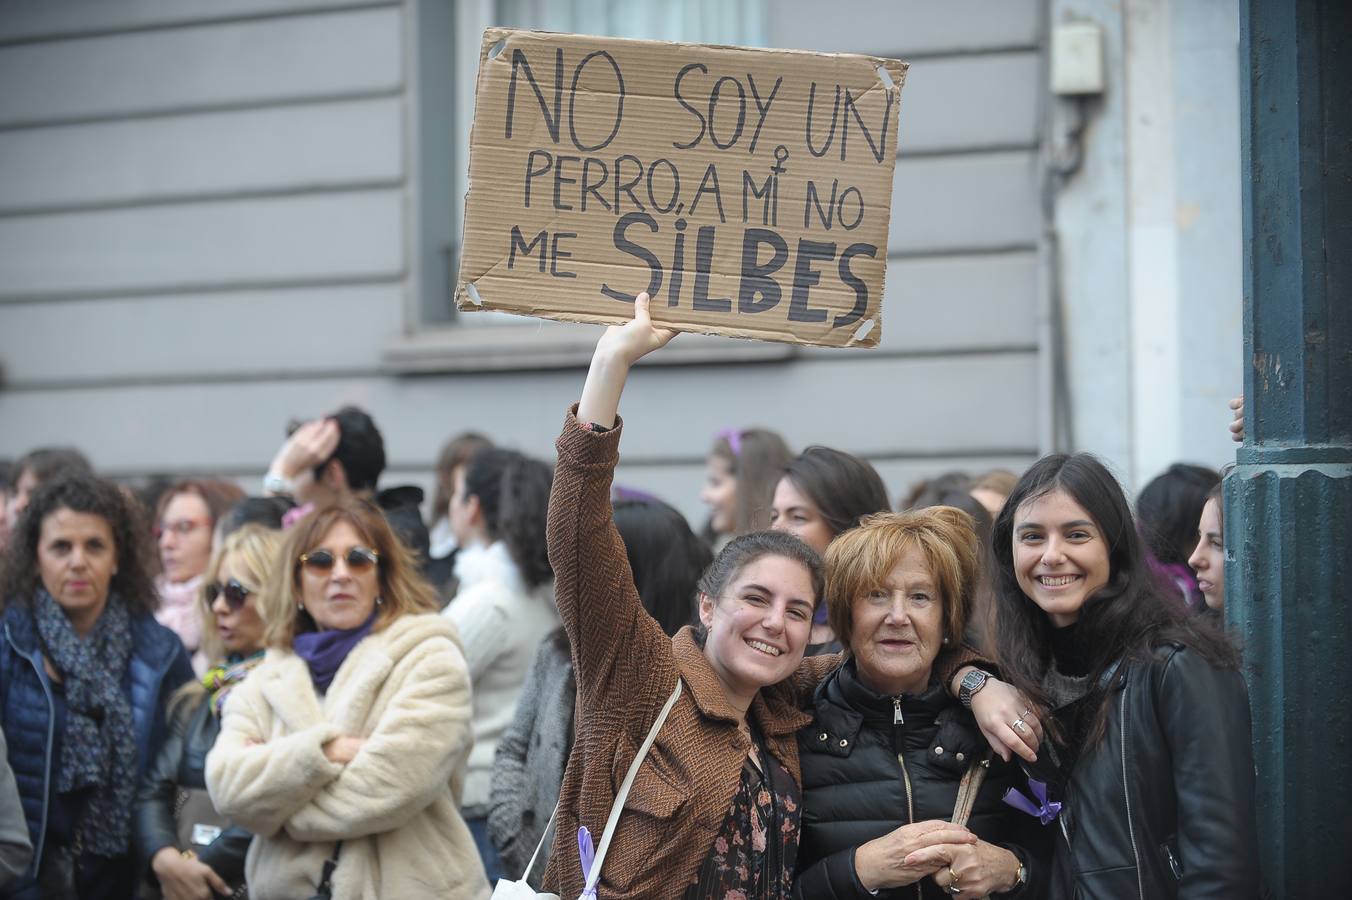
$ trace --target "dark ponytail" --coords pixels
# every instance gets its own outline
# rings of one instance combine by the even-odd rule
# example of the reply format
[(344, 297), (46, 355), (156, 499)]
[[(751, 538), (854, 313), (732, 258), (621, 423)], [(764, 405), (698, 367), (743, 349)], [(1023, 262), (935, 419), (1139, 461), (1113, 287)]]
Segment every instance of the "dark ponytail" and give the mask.
[(547, 556), (546, 533), (546, 516), (554, 469), (544, 463), (512, 450), (489, 448), (474, 454), (465, 471), (466, 495), (478, 497), (490, 539), (503, 541), (527, 585), (533, 588), (552, 580), (553, 574)]

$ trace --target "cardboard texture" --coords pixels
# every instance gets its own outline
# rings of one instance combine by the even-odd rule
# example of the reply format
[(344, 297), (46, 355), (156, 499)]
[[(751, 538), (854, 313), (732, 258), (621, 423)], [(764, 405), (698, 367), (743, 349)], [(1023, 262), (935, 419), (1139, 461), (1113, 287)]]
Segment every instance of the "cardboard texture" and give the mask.
[(495, 310), (569, 321), (608, 324), (629, 320), (635, 294), (648, 290), (655, 321), (679, 330), (816, 345), (873, 347), (879, 340), (900, 100), (907, 63), (874, 57), (616, 39), (493, 28), (484, 33), (477, 87), (457, 303), (459, 310)]

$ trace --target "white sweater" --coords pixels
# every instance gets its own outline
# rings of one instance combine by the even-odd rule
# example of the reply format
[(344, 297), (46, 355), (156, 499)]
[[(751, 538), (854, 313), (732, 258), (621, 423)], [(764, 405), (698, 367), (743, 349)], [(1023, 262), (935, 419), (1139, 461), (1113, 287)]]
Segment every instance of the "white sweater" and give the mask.
[(469, 759), (462, 804), (469, 812), (486, 814), (490, 797), (491, 775), (498, 741), (511, 723), (528, 669), (542, 640), (561, 623), (554, 602), (552, 582), (528, 590), (504, 543), (497, 543), (462, 547), (457, 555), (455, 570), (460, 584), (458, 593), (442, 613), (454, 622), (462, 640), (473, 686), (473, 747)]
[[(221, 732), (206, 760), (206, 783), (216, 810), (255, 833), (245, 862), (250, 898), (289, 900), (313, 895), (323, 867), (339, 839), (343, 842), (332, 884), (334, 900), (440, 899), (483, 900), (489, 891), (471, 833), (457, 810), (456, 787), (468, 752), (470, 703), (468, 669), (452, 626), (435, 614), (405, 615), (353, 647), (324, 696), (317, 696), (306, 663), (292, 652), (269, 648), (263, 663), (231, 693), (225, 708)], [(321, 747), (340, 734), (366, 738), (366, 743), (348, 765), (329, 762)]]

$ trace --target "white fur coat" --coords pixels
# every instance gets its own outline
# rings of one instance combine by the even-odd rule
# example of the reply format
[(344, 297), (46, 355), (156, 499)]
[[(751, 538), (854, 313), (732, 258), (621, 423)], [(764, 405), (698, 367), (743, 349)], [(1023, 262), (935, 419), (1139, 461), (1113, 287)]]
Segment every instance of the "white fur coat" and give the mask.
[[(265, 661), (228, 697), (220, 735), (207, 758), (206, 782), (217, 811), (256, 834), (248, 854), (245, 873), (252, 899), (311, 897), (337, 841), (344, 841), (332, 883), (334, 900), (393, 898), (444, 898), (478, 900), (489, 892), (471, 834), (457, 810), (457, 793), (471, 742), (470, 678), (458, 637), (451, 623), (435, 614), (405, 616), (360, 642), (349, 654), (324, 697), (316, 695), (306, 663), (290, 651), (268, 650)], [(327, 761), (322, 744), (342, 734), (367, 739), (355, 758), (345, 766)]]

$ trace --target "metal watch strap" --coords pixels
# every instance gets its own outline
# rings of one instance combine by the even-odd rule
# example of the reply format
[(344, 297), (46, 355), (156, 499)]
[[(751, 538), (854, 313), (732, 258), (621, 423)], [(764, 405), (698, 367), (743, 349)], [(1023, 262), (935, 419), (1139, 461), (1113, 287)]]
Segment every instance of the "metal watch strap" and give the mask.
[(958, 695), (959, 702), (964, 707), (970, 710), (973, 696), (985, 687), (990, 678), (990, 674), (982, 670), (974, 668), (971, 672), (964, 676), (960, 684)]

